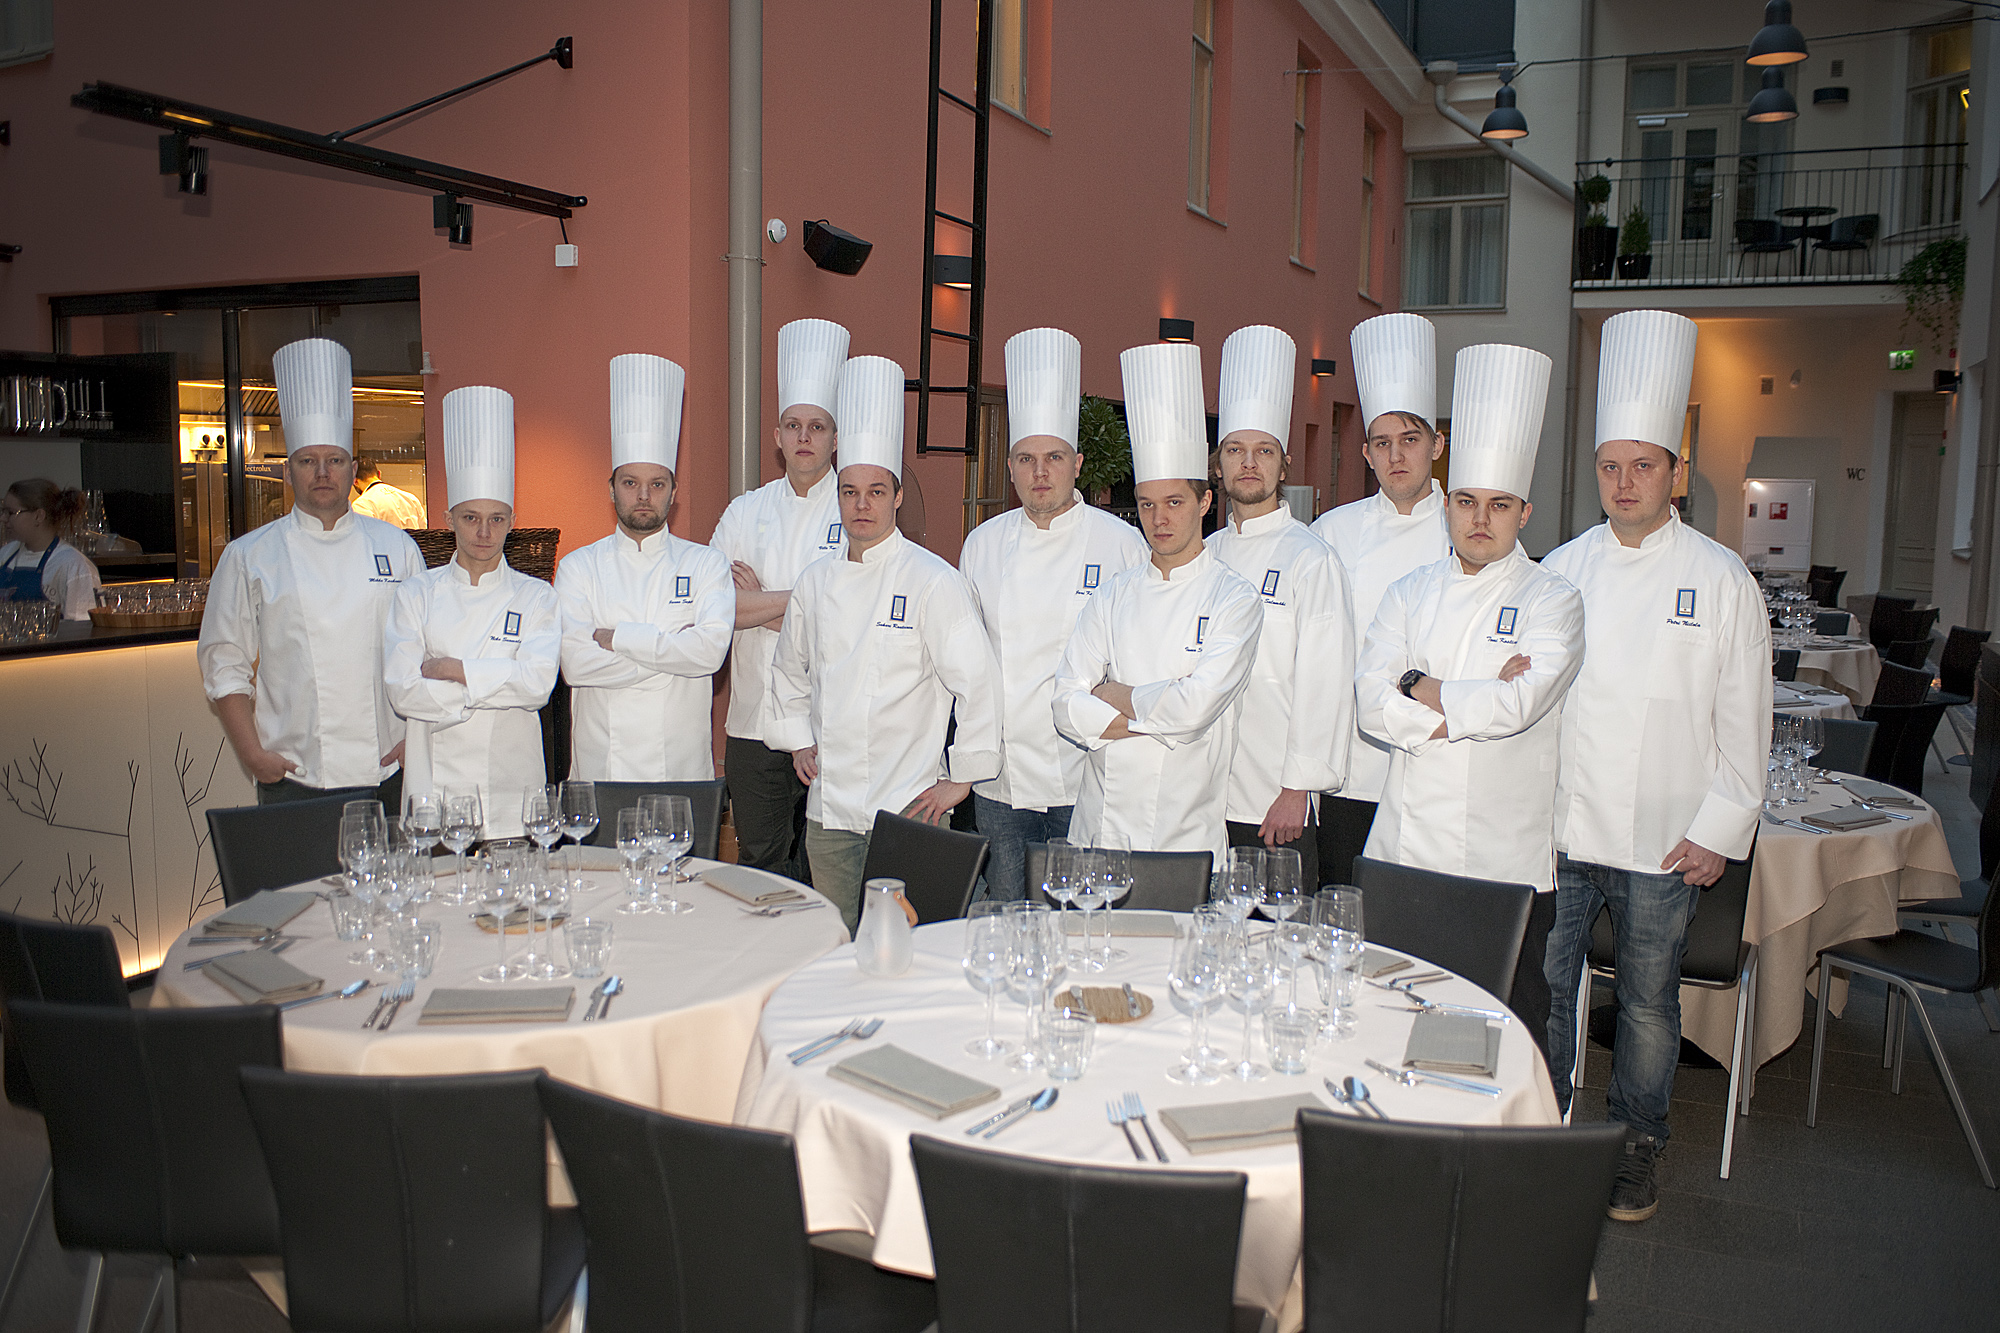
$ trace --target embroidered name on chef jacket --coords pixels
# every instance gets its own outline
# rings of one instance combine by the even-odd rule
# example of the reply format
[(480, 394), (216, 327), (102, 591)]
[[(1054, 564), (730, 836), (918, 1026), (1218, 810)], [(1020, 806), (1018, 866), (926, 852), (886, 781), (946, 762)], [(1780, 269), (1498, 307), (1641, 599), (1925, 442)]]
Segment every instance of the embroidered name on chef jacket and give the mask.
[(674, 589), (673, 596), (675, 600), (686, 600), (691, 598), (691, 577), (676, 575), (674, 581)]
[(511, 611), (506, 613), (503, 624), (503, 637), (510, 639), (519, 639), (521, 631), (521, 612)]
[(1695, 619), (1697, 604), (1697, 590), (1689, 588), (1677, 589), (1674, 614), (1666, 621), (1671, 625), (1692, 628), (1700, 628), (1700, 622)]
[(1084, 567), (1082, 585), (1085, 590), (1095, 590), (1101, 582), (1101, 566), (1097, 564), (1089, 564)]
[(906, 630), (913, 627), (907, 622), (907, 595), (892, 595), (889, 610), (889, 619), (884, 622), (877, 622), (880, 627)]

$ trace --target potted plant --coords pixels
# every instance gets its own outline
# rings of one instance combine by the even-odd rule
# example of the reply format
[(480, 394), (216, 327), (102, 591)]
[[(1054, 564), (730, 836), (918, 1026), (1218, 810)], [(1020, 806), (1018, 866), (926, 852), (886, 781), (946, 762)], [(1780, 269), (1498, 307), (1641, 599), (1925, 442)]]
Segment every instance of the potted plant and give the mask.
[(1585, 218), (1577, 232), (1578, 277), (1587, 280), (1601, 280), (1610, 278), (1617, 246), (1618, 228), (1609, 225), (1604, 208), (1611, 194), (1611, 182), (1600, 172), (1581, 182), (1578, 191), (1579, 202), (1586, 210)]
[(1133, 473), (1130, 438), (1122, 413), (1114, 403), (1101, 397), (1086, 395), (1080, 401), (1078, 428), (1078, 449), (1081, 456), (1079, 487), (1089, 502), (1100, 507), (1108, 504), (1114, 487)]
[(1634, 204), (1625, 217), (1619, 238), (1617, 264), (1618, 277), (1627, 280), (1643, 280), (1650, 276), (1651, 252), (1650, 220), (1638, 204)]

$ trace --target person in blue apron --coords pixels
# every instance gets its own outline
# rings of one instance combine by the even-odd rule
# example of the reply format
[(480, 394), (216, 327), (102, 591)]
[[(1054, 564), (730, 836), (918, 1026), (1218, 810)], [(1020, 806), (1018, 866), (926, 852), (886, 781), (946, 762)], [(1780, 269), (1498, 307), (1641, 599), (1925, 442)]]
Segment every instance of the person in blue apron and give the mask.
[(80, 490), (60, 487), (48, 479), (36, 478), (15, 482), (0, 501), (0, 577), (0, 597), (15, 601), (48, 601), (60, 604), (65, 619), (88, 621), (100, 582), (97, 568), (84, 554), (59, 539), (61, 530), (81, 517), (84, 501)]

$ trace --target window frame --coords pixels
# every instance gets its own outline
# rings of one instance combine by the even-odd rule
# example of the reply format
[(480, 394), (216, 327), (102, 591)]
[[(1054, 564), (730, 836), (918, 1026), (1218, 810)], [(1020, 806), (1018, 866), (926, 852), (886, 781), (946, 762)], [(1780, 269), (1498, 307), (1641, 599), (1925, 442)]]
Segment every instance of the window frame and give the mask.
[(1191, 61), (1189, 143), (1188, 207), (1205, 216), (1212, 216), (1210, 207), (1214, 194), (1213, 147), (1216, 58), (1217, 0), (1193, 0), (1194, 10), (1191, 25)]
[(1375, 299), (1373, 276), (1375, 257), (1375, 189), (1382, 137), (1381, 131), (1364, 117), (1361, 158), (1361, 224), (1358, 230), (1358, 294), (1371, 300)]
[[(1506, 310), (1509, 248), (1511, 230), (1511, 174), (1505, 161), (1491, 154), (1454, 151), (1407, 155), (1406, 172), (1403, 308), (1412, 311), (1474, 312)], [(1464, 209), (1498, 205), (1501, 211), (1498, 247), (1499, 289), (1496, 302), (1469, 303), (1455, 299), (1462, 286), (1464, 270)], [(1451, 216), (1445, 288), (1449, 299), (1443, 303), (1419, 303), (1411, 298), (1417, 287), (1409, 267), (1419, 256), (1414, 215), (1420, 212), (1448, 212)], [(1423, 162), (1489, 158), (1500, 165), (1498, 192), (1418, 197), (1413, 178)]]

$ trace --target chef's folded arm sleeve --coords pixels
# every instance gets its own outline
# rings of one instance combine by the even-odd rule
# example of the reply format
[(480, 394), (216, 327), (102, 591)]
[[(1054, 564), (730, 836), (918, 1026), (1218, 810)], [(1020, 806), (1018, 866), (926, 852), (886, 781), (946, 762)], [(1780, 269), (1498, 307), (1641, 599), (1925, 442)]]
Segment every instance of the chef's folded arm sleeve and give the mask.
[(810, 656), (813, 639), (813, 619), (809, 597), (792, 597), (776, 646), (765, 704), (764, 741), (769, 748), (790, 753), (815, 745), (811, 710)]
[(1560, 704), (1583, 661), (1583, 615), (1580, 595), (1566, 581), (1540, 590), (1526, 609), (1527, 626), (1513, 655), (1527, 655), (1532, 661), (1529, 669), (1509, 682), (1496, 679), (1445, 681), (1441, 688), (1449, 739), (1494, 739), (1520, 734)]
[(1151, 736), (1171, 748), (1200, 737), (1237, 701), (1248, 684), (1263, 623), (1262, 600), (1253, 594), (1214, 608), (1192, 671), (1176, 679), (1142, 684), (1133, 688), (1133, 731)]
[(932, 583), (921, 625), (926, 650), (943, 684), (954, 695), (956, 728), (947, 759), (951, 781), (963, 783), (984, 781), (999, 775), (1001, 754), (1000, 710), (1003, 694), (997, 660), (969, 585), (962, 575), (954, 571)]
[(467, 688), (457, 682), (424, 678), (421, 667), (429, 654), (424, 629), (428, 614), (426, 588), (416, 580), (405, 581), (395, 592), (384, 628), (383, 652), (386, 693), (397, 716), (447, 727), (465, 721), (471, 711)]
[(674, 607), (677, 621), (691, 612), (691, 618), (671, 629), (649, 624), (622, 623), (614, 629), (612, 652), (652, 672), (687, 677), (709, 676), (719, 670), (730, 646), (734, 627), (735, 592), (727, 561), (712, 551), (694, 575), (696, 596), (691, 608)]
[(538, 710), (548, 701), (557, 673), (561, 645), (560, 616), (553, 592), (547, 592), (523, 608), (522, 639), (513, 658), (468, 658), (463, 661), (467, 682), (466, 691), (472, 708)]
[(648, 674), (634, 662), (598, 645), (593, 636), (599, 626), (590, 598), (591, 580), (577, 554), (559, 566), (554, 580), (561, 620), (560, 664), (564, 680), (573, 687), (617, 688), (638, 683)]
[(1058, 664), (1053, 689), (1052, 704), (1056, 728), (1066, 739), (1091, 751), (1111, 743), (1103, 738), (1103, 732), (1121, 715), (1118, 710), (1090, 692), (1106, 678), (1110, 663), (1110, 635), (1111, 597), (1101, 593), (1087, 600)]
[(1366, 733), (1398, 749), (1418, 754), (1430, 740), (1443, 718), (1428, 707), (1402, 695), (1397, 686), (1402, 676), (1414, 666), (1408, 642), (1409, 624), (1405, 593), (1400, 581), (1387, 589), (1361, 646), (1355, 669), (1355, 703), (1358, 726)]

